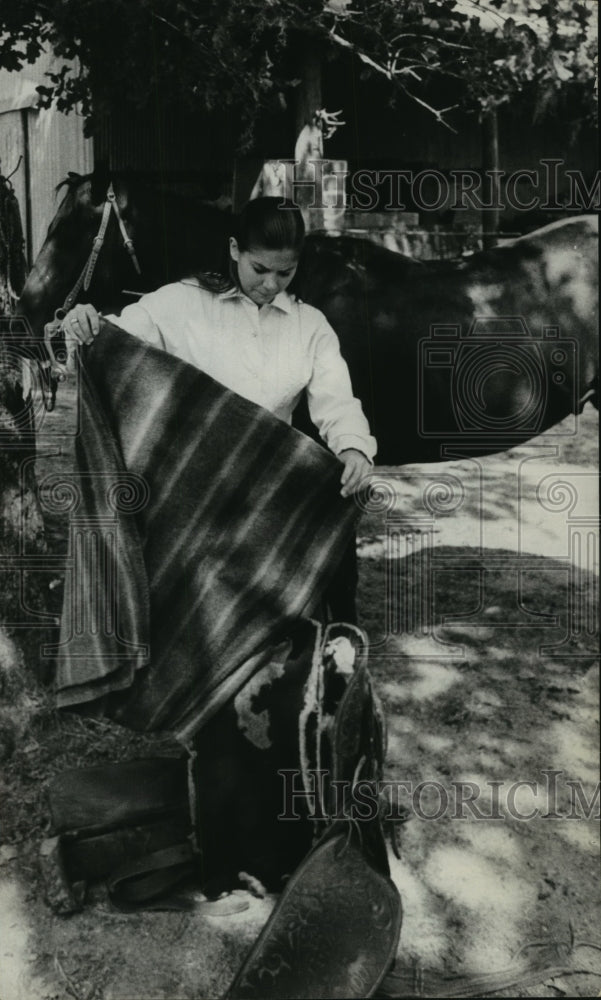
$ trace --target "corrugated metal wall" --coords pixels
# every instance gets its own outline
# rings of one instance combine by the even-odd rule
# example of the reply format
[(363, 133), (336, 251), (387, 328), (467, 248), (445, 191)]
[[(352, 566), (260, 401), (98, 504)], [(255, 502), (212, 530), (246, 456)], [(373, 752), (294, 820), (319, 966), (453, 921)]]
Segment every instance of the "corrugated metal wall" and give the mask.
[(53, 109), (39, 111), (31, 109), (27, 113), (29, 137), (31, 184), (31, 219), (33, 256), (37, 255), (44, 240), (49, 223), (54, 216), (62, 194), (57, 197), (55, 193), (56, 185), (65, 178), (70, 170), (84, 174), (93, 171), (93, 142), (83, 137), (83, 119), (75, 114), (65, 115)]
[(35, 64), (18, 73), (0, 72), (0, 168), (6, 177), (22, 157), (20, 167), (11, 179), (20, 205), (24, 232), (28, 235), (28, 252), (30, 261), (35, 258), (44, 240), (49, 223), (55, 215), (58, 202), (55, 192), (56, 185), (65, 178), (69, 170), (88, 174), (93, 168), (93, 145), (91, 140), (83, 138), (83, 119), (74, 113), (66, 115), (55, 109), (41, 110), (36, 109), (36, 85), (43, 82), (45, 74), (50, 68), (55, 72), (60, 62), (47, 54)]

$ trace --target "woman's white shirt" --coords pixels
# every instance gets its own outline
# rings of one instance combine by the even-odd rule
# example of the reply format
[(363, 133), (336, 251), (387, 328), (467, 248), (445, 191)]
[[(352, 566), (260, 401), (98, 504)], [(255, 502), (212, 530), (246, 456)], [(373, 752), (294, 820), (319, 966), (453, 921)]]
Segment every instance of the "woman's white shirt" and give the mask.
[(259, 307), (236, 287), (217, 294), (204, 289), (193, 278), (164, 286), (123, 309), (120, 315), (105, 317), (131, 334), (195, 366), (240, 395), (267, 409), (288, 423), (303, 391), (307, 390), (310, 415), (327, 445), (337, 454), (347, 448), (356, 448), (373, 461), (377, 447), (358, 399), (354, 398), (347, 365), (341, 355), (337, 336), (321, 312), (308, 304), (300, 302), (286, 292), (280, 292), (271, 303)]

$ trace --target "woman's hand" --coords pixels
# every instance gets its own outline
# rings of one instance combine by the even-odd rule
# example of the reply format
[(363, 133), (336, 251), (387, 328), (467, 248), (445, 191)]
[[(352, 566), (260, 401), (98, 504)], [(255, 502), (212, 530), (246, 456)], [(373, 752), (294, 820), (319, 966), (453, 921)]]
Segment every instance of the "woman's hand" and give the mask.
[(371, 464), (363, 453), (354, 449), (346, 449), (337, 456), (344, 464), (344, 469), (341, 478), (341, 495), (345, 497), (349, 496), (357, 491), (363, 479), (369, 472), (371, 468)]
[(64, 332), (68, 355), (72, 355), (72, 348), (74, 344), (87, 344), (92, 342), (94, 337), (98, 334), (100, 327), (100, 316), (94, 306), (89, 304), (78, 304), (68, 312), (62, 324), (62, 328)]

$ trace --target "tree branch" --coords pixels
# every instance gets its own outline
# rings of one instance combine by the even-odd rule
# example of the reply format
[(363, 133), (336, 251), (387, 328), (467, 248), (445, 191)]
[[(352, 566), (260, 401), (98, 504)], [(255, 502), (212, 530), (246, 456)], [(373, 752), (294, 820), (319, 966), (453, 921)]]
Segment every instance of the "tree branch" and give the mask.
[(438, 37), (427, 34), (402, 32), (391, 39), (391, 44), (402, 38), (416, 38), (420, 40), (432, 41), (441, 46), (458, 49), (465, 51), (471, 51), (471, 47), (467, 45), (451, 42), (441, 37)]
[(442, 116), (447, 112), (455, 109), (460, 106), (457, 104), (453, 105), (437, 110), (411, 92), (399, 82), (399, 85), (404, 92), (409, 97), (434, 115), (435, 119), (442, 125), (455, 134), (459, 134), (457, 129), (451, 126)]
[[(443, 119), (444, 113), (459, 106), (454, 105), (438, 110), (408, 90), (398, 79), (403, 72), (409, 72), (419, 80), (416, 74), (409, 68), (405, 70), (397, 70), (393, 73), (387, 68), (379, 64), (358, 49), (352, 43), (338, 35), (332, 29), (329, 33), (329, 37), (337, 44), (352, 51), (363, 61), (387, 77), (391, 82), (395, 82), (406, 95), (431, 113), (438, 122), (455, 134), (459, 133)], [(428, 68), (425, 66), (420, 66), (420, 68)]]

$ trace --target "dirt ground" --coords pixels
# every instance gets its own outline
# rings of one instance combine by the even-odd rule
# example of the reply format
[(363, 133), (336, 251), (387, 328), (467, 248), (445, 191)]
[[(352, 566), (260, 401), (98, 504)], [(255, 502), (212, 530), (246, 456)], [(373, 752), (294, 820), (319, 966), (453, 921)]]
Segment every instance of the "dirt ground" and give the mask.
[[(528, 996), (601, 996), (599, 777), (598, 585), (596, 464), (597, 414), (588, 406), (575, 428), (567, 423), (526, 445), (490, 458), (376, 471), (371, 497), (360, 527), (360, 616), (371, 642), (370, 663), (388, 720), (387, 776), (413, 815), (400, 829), (400, 860), (390, 853), (392, 875), (401, 893), (404, 915), (398, 958), (403, 967), (421, 966), (427, 972), (477, 975), (505, 968), (520, 949), (550, 956), (549, 965), (566, 967), (567, 974), (497, 994)], [(4, 778), (9, 805), (0, 854), (0, 1000), (196, 1000), (221, 996), (274, 902), (239, 892), (233, 902), (240, 912), (211, 917), (200, 911), (126, 914), (114, 910), (99, 889), (82, 913), (66, 918), (53, 916), (41, 896), (35, 857), (41, 830), (40, 780), (42, 776), (88, 758), (90, 743), (107, 760), (118, 748), (109, 729), (82, 736), (47, 722), (18, 745)], [(66, 460), (53, 444), (39, 463), (40, 476)], [(72, 420), (72, 394), (59, 397), (58, 422)]]

